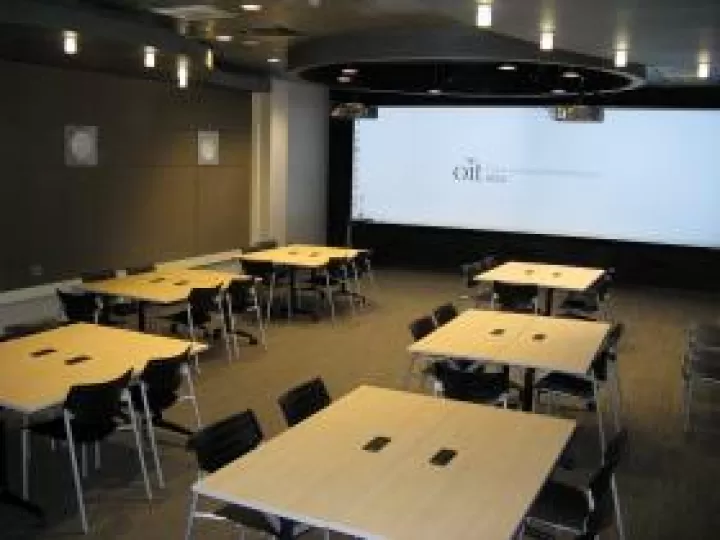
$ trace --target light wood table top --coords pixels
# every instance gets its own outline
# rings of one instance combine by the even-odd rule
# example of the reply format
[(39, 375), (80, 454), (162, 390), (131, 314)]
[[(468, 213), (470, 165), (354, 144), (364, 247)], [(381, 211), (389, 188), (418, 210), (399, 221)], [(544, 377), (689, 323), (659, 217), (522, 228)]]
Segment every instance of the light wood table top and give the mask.
[[(106, 381), (117, 377), (129, 369), (139, 373), (151, 359), (178, 355), (193, 345), (193, 353), (207, 349), (206, 345), (185, 340), (152, 335), (121, 329), (83, 323), (79, 323), (0, 343), (0, 406), (26, 413), (30, 413), (61, 404), (72, 385)], [(65, 360), (80, 355), (91, 356), (89, 360), (70, 365)], [(44, 349), (55, 349), (55, 352), (33, 358), (32, 353)]]
[[(571, 421), (371, 387), (360, 387), (324, 410), (220, 470), (195, 483), (192, 490), (214, 499), (249, 507), (294, 520), (364, 538), (423, 540), (455, 539), (509, 540), (554, 466), (576, 425)], [(428, 460), (441, 448), (457, 450), (457, 456), (445, 467), (432, 466)], [(365, 452), (362, 447), (375, 436), (388, 436), (392, 441), (378, 453)]]
[(334, 247), (296, 244), (265, 250), (258, 251), (240, 255), (239, 258), (244, 261), (267, 262), (273, 263), (278, 265), (309, 268), (318, 268), (327, 265), (330, 258), (337, 258), (352, 259), (365, 250), (352, 248)]
[(522, 285), (536, 285), (543, 288), (579, 291), (584, 291), (592, 285), (606, 272), (602, 269), (548, 264), (511, 261), (500, 265), (475, 277), (475, 281), (481, 281), (490, 282), (494, 281)]
[(553, 371), (558, 371), (579, 375), (586, 375), (593, 360), (603, 344), (611, 327), (609, 323), (558, 318), (552, 317), (473, 309), (464, 312), (429, 335), (409, 346), (409, 353), (425, 356), (443, 356)]
[(158, 303), (171, 303), (186, 300), (192, 288), (208, 288), (220, 285), (224, 288), (233, 280), (251, 280), (252, 277), (230, 272), (201, 269), (173, 269), (171, 270), (160, 270), (141, 274), (82, 284), (83, 289), (90, 292)]

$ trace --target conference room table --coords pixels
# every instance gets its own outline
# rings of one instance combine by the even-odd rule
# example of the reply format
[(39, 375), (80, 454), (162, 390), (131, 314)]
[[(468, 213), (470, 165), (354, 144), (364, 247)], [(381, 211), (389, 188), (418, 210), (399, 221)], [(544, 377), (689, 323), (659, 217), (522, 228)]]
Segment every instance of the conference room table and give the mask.
[(499, 282), (518, 285), (531, 285), (545, 289), (546, 293), (543, 313), (549, 316), (552, 312), (553, 293), (557, 289), (581, 292), (586, 290), (598, 281), (606, 273), (603, 269), (541, 263), (510, 261), (477, 275), (474, 279), (478, 282)]
[[(289, 270), (291, 293), (289, 299), (291, 313), (302, 312), (298, 307), (298, 293), (296, 272), (300, 270), (307, 270), (316, 271), (327, 266), (332, 259), (342, 259), (348, 261), (355, 259), (359, 254), (368, 251), (363, 249), (302, 244), (290, 244), (290, 245), (263, 250), (238, 255), (240, 261), (267, 263)], [(315, 317), (317, 314), (310, 312)]]
[(522, 397), (522, 409), (530, 412), (533, 407), (533, 390), (536, 369), (588, 377), (591, 364), (603, 347), (611, 328), (610, 323), (485, 310), (471, 309), (460, 314), (454, 319), (407, 347), (411, 357), (405, 383), (407, 388), (419, 358), (433, 361), (442, 358), (451, 358), (523, 368), (525, 373)]
[[(0, 343), (0, 408), (27, 416), (62, 405), (71, 387), (78, 384), (101, 382), (114, 379), (130, 369), (139, 374), (150, 360), (178, 355), (189, 349), (192, 354), (208, 349), (206, 345), (185, 340), (146, 334), (140, 332), (84, 323), (76, 323)], [(22, 507), (38, 515), (42, 513), (37, 506), (14, 495), (8, 490), (7, 467), (6, 435), (4, 422), (0, 422), (0, 500)]]
[(139, 306), (138, 313), (138, 328), (143, 332), (146, 328), (146, 309), (149, 304), (164, 305), (185, 301), (193, 288), (209, 288), (219, 286), (225, 288), (234, 280), (252, 281), (254, 277), (232, 272), (193, 268), (183, 269), (165, 269), (82, 284), (82, 288), (89, 292), (107, 296), (112, 296), (137, 301)]
[[(574, 421), (362, 385), (316, 414), (192, 485), (191, 515), (200, 497), (250, 508), (280, 517), (283, 524), (280, 539), (292, 538), (293, 521), (362, 538), (402, 540), (472, 539), (507, 540), (514, 536), (574, 430)], [(430, 461), (443, 449), (454, 455), (444, 466)], [(375, 451), (366, 448), (370, 440), (386, 436), (387, 443)], [(186, 539), (191, 537), (193, 520), (189, 518)]]

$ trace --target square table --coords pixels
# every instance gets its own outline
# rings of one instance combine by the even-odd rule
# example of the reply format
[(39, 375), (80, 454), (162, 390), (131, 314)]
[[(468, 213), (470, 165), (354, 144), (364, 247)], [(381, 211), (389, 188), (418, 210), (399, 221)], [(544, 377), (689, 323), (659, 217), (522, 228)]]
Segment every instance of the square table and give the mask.
[[(178, 355), (192, 346), (191, 352), (196, 353), (206, 349), (206, 345), (177, 339), (91, 324), (77, 323), (0, 343), (0, 407), (24, 414), (31, 414), (61, 405), (73, 385), (111, 380), (129, 369), (133, 369), (135, 373), (140, 373), (151, 359)], [(7, 469), (4, 425), (0, 422), (0, 498), (37, 514), (42, 513), (36, 506), (7, 492)], [(66, 360), (80, 355), (89, 356), (89, 360), (67, 365)], [(33, 357), (36, 352), (53, 349), (51, 353)]]
[[(461, 539), (509, 540), (515, 533), (574, 430), (576, 422), (386, 389), (363, 386), (343, 397), (324, 410), (193, 485), (194, 503), (198, 495), (259, 510), (279, 517), (364, 538), (422, 540), (444, 538)], [(428, 462), (443, 447), (458, 452), (444, 468)], [(362, 446), (377, 436), (387, 436), (391, 441), (377, 453), (364, 450)], [(281, 538), (288, 538), (292, 528), (286, 523)]]
[(366, 250), (362, 249), (300, 244), (291, 244), (291, 245), (241, 254), (238, 258), (242, 261), (271, 263), (278, 266), (287, 267), (290, 271), (290, 309), (293, 313), (301, 311), (298, 309), (296, 274), (297, 269), (315, 270), (325, 267), (332, 258), (351, 260)]
[(232, 280), (252, 280), (253, 277), (221, 270), (194, 269), (176, 269), (158, 270), (150, 272), (81, 284), (84, 290), (97, 294), (128, 298), (139, 302), (138, 326), (141, 331), (146, 329), (146, 316), (145, 311), (148, 303), (161, 304), (169, 304), (186, 300), (192, 288), (207, 288), (219, 286), (226, 288)]
[(533, 285), (546, 289), (546, 297), (545, 314), (550, 314), (552, 307), (552, 297), (554, 289), (561, 289), (571, 291), (582, 291), (586, 290), (600, 279), (606, 271), (602, 269), (550, 264), (511, 261), (502, 264), (475, 277), (475, 281), (498, 282), (520, 285)]
[(449, 357), (525, 368), (525, 385), (523, 393), (523, 410), (531, 410), (535, 369), (567, 373), (586, 377), (594, 359), (603, 346), (611, 328), (611, 323), (472, 309), (462, 313), (424, 338), (410, 345), (408, 349), (412, 357), (406, 381), (407, 387), (418, 357)]

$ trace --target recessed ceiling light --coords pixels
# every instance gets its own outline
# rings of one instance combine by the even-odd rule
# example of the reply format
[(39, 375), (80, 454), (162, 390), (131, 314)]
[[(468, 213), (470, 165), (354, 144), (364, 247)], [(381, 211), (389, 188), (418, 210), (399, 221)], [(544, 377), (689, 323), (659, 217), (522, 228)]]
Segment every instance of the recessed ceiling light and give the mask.
[(552, 89), (551, 92), (553, 94), (559, 95), (561, 94), (565, 94), (566, 92), (565, 90), (560, 88), (555, 88), (557, 89)]
[(344, 68), (341, 70), (344, 75), (351, 75), (349, 76), (355, 75), (359, 72), (358, 71), (356, 68)]
[(497, 69), (503, 71), (515, 71), (518, 67), (512, 64), (500, 64)]
[(697, 77), (700, 79), (705, 79), (709, 78), (710, 72), (710, 62), (699, 62), (697, 66)]
[(627, 48), (618, 48), (615, 52), (614, 63), (615, 67), (622, 68), (626, 67), (628, 62), (628, 52)]
[(63, 40), (63, 49), (66, 55), (75, 55), (78, 51), (78, 32), (71, 30), (67, 30), (62, 32)]
[(233, 40), (233, 36), (231, 35), (217, 35), (215, 39), (220, 42), (230, 42)]
[(241, 41), (241, 45), (251, 47), (256, 46), (260, 44), (260, 41), (256, 39), (245, 39)]
[(342, 75), (337, 77), (337, 81), (341, 83), (348, 83), (352, 80), (350, 76)]
[(540, 43), (540, 49), (546, 51), (551, 51), (554, 47), (554, 32), (550, 30), (545, 30), (541, 32)]
[(262, 6), (261, 4), (253, 3), (245, 3), (240, 6), (242, 10), (250, 12), (256, 12), (262, 10)]
[(581, 76), (578, 72), (572, 71), (567, 71), (562, 74), (563, 79), (564, 78), (569, 79), (580, 78)]
[(482, 28), (489, 28), (492, 24), (492, 6), (490, 2), (486, 0), (483, 0), (483, 2), (477, 5), (476, 22), (476, 26)]
[(430, 88), (432, 89), (428, 89), (427, 92), (429, 94), (437, 95), (442, 93), (442, 90), (438, 88)]
[(281, 59), (277, 57), (271, 57), (267, 59), (267, 62), (272, 63), (280, 63), (281, 61)]

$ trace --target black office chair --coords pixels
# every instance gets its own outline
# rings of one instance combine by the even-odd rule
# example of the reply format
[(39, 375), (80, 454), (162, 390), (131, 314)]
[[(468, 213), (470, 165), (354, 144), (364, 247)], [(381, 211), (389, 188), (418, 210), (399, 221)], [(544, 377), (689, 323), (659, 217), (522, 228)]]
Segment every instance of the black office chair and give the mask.
[(447, 303), (437, 307), (433, 311), (433, 317), (437, 326), (439, 327), (449, 322), (458, 316), (458, 312), (456, 307), (451, 303)]
[(243, 273), (256, 278), (256, 283), (262, 285), (265, 307), (265, 321), (269, 324), (276, 292), (280, 288), (286, 288), (286, 296), (288, 316), (291, 316), (291, 300), (288, 280), (286, 279), (289, 275), (285, 269), (278, 267), (272, 263), (268, 262), (254, 261), (249, 261), (243, 260), (242, 265)]
[(468, 298), (472, 300), (476, 308), (493, 305), (493, 290), (492, 283), (488, 282), (478, 282), (474, 280), (476, 276), (493, 268), (499, 264), (498, 260), (494, 255), (489, 255), (479, 260), (461, 265), (461, 270), (464, 284), (471, 292), (469, 296), (464, 296), (461, 298)]
[(97, 295), (90, 293), (79, 293), (79, 294), (62, 291), (58, 289), (56, 292), (65, 316), (68, 322), (75, 322), (98, 323), (100, 319), (100, 307), (97, 299)]
[[(138, 377), (139, 384), (131, 386), (131, 393), (135, 409), (140, 412), (145, 421), (145, 425), (150, 443), (158, 479), (159, 486), (164, 488), (164, 480), (155, 437), (154, 427), (166, 429), (184, 435), (191, 436), (194, 432), (185, 427), (164, 418), (163, 413), (178, 402), (187, 401), (192, 403), (197, 430), (201, 429), (201, 420), (198, 404), (190, 371), (190, 348), (177, 356), (156, 359), (149, 362)], [(181, 391), (184, 383), (185, 389)]]
[(355, 295), (363, 304), (367, 303), (367, 296), (361, 293), (361, 283), (365, 276), (373, 288), (376, 289), (377, 285), (372, 267), (372, 261), (373, 251), (370, 249), (362, 249), (350, 263), (352, 269), (353, 277), (355, 281)]
[(313, 271), (306, 283), (319, 299), (327, 302), (330, 308), (331, 314), (331, 319), (335, 321), (335, 298), (338, 296), (344, 296), (349, 299), (351, 309), (354, 314), (355, 310), (355, 300), (357, 296), (355, 292), (351, 281), (350, 270), (351, 261), (345, 258), (338, 258), (334, 257), (329, 259), (327, 264), (321, 269)]
[(237, 279), (230, 282), (226, 292), (228, 301), (228, 319), (226, 325), (233, 336), (239, 335), (248, 339), (251, 345), (257, 343), (257, 338), (249, 332), (236, 328), (235, 319), (234, 315), (243, 316), (251, 313), (255, 318), (260, 336), (260, 342), (266, 347), (266, 335), (264, 322), (256, 285), (255, 280), (242, 279)]
[(446, 398), (475, 403), (501, 405), (507, 409), (511, 388), (509, 377), (509, 370), (504, 370), (500, 372), (486, 372), (483, 367), (471, 362), (450, 360), (444, 360), (435, 363), (428, 369), (440, 386), (435, 393)]
[[(72, 386), (63, 405), (61, 417), (29, 424), (23, 428), (23, 485), (27, 496), (28, 474), (27, 468), (30, 460), (29, 434), (33, 434), (67, 442), (83, 532), (88, 533), (88, 525), (84, 502), (76, 448), (77, 443), (81, 445), (84, 458), (86, 445), (93, 443), (96, 445), (96, 467), (99, 454), (97, 444), (115, 432), (121, 426), (124, 415), (122, 404), (131, 402), (127, 388), (132, 374), (130, 370), (116, 379), (107, 382)], [(147, 498), (152, 498), (136, 417), (132, 407), (129, 407), (129, 419), (134, 435)], [(83, 468), (87, 462), (83, 459)]]
[(433, 332), (437, 327), (436, 323), (433, 317), (429, 316), (423, 316), (412, 321), (409, 325), (409, 329), (413, 339), (413, 341), (418, 341)]
[(610, 289), (614, 279), (615, 270), (611, 268), (607, 270), (599, 280), (585, 291), (577, 291), (569, 292), (557, 310), (557, 314), (561, 316), (573, 316), (580, 319), (595, 320), (599, 319), (608, 321), (611, 317), (609, 306)]
[(533, 285), (520, 285), (495, 282), (493, 285), (493, 297), (492, 308), (507, 311), (519, 313), (529, 313), (534, 314), (538, 312), (538, 287)]
[(80, 274), (81, 280), (84, 283), (89, 283), (111, 279), (116, 278), (116, 270), (112, 269), (104, 269), (95, 271), (88, 272), (84, 272)]
[(330, 405), (331, 399), (324, 383), (321, 378), (315, 378), (309, 381), (291, 389), (278, 398), (278, 402), (288, 426), (292, 427)]
[[(192, 436), (186, 446), (195, 455), (200, 474), (211, 473), (247, 454), (259, 446), (263, 439), (263, 434), (255, 415), (250, 409), (207, 426)], [(263, 532), (274, 537), (279, 533), (262, 512), (240, 506), (226, 505), (212, 512), (202, 512), (197, 510), (198, 502), (198, 494), (193, 491), (186, 538), (190, 538), (195, 518), (202, 518), (225, 521), (239, 527), (242, 532), (246, 528)]]
[[(206, 338), (212, 337), (212, 330), (211, 326), (215, 319), (214, 314), (222, 314), (224, 309), (222, 300), (221, 285), (214, 287), (192, 288), (184, 305), (184, 310), (162, 317), (171, 323), (171, 331), (175, 332), (178, 325), (185, 327), (188, 331), (191, 340), (196, 343), (198, 336), (198, 330), (202, 330)], [(225, 317), (220, 315), (220, 331), (225, 342), (229, 362), (232, 357), (232, 352), (225, 322)], [(199, 365), (197, 355), (195, 355), (195, 368), (199, 372)]]
[(531, 527), (537, 524), (558, 530), (570, 532), (581, 538), (593, 532), (597, 533), (612, 525), (614, 515), (619, 537), (624, 539), (624, 532), (618, 494), (614, 474), (617, 467), (624, 454), (627, 442), (627, 432), (623, 430), (609, 442), (604, 452), (602, 465), (592, 476), (587, 486), (575, 486), (552, 480), (547, 481), (536, 498), (528, 513), (527, 520)]

